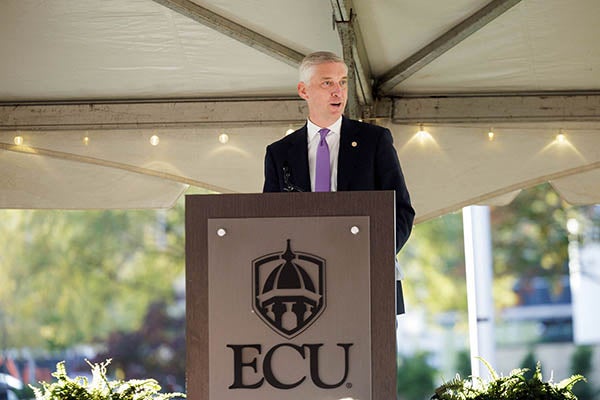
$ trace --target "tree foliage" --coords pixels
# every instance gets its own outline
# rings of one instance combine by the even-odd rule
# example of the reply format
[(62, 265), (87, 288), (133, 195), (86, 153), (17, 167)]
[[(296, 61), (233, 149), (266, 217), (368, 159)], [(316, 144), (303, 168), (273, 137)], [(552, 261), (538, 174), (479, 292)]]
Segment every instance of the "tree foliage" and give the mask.
[(183, 236), (183, 209), (182, 203), (168, 211), (133, 211), (115, 210), (93, 211), (46, 211), (12, 210), (0, 211), (0, 271), (4, 282), (0, 286), (0, 323), (4, 337), (0, 344), (6, 347), (30, 347), (57, 350), (103, 338), (115, 330), (131, 330), (139, 327), (150, 303), (158, 299), (168, 299), (172, 294), (172, 281), (184, 271)]
[[(499, 307), (515, 305), (518, 299), (513, 292), (513, 287), (517, 279), (544, 276), (555, 280), (566, 273), (568, 243), (566, 225), (568, 217), (581, 214), (580, 210), (569, 205), (562, 200), (548, 183), (522, 191), (510, 205), (491, 207), (492, 250), (494, 269), (494, 303)], [(466, 311), (467, 307), (462, 217), (461, 213), (454, 213), (416, 225), (412, 236), (398, 257), (406, 275), (405, 293), (409, 304), (425, 304), (432, 314), (453, 310)]]
[(404, 287), (409, 304), (426, 304), (433, 313), (451, 310), (466, 310), (466, 291), (464, 265), (464, 250), (461, 213), (454, 213), (415, 226), (411, 238), (399, 255), (399, 263), (405, 274), (407, 283)]
[[(593, 347), (588, 345), (581, 345), (576, 347), (574, 352), (571, 357), (570, 367), (572, 374), (578, 374), (589, 377), (592, 376), (593, 368), (592, 362), (593, 354)], [(573, 392), (579, 400), (590, 400), (594, 399), (598, 391), (593, 387), (592, 382), (588, 381), (574, 387)]]
[(149, 308), (142, 325), (138, 330), (130, 332), (119, 331), (111, 333), (106, 343), (105, 353), (97, 355), (96, 361), (112, 358), (112, 364), (126, 377), (140, 379), (150, 375), (168, 390), (181, 390), (185, 381), (185, 317), (182, 312), (170, 313), (165, 303), (153, 303)]
[[(536, 358), (534, 349), (533, 348), (529, 350), (521, 361), (520, 367), (523, 371), (523, 376), (527, 379), (532, 379), (534, 375), (534, 370), (535, 372), (538, 362)], [(537, 366), (540, 368), (541, 370), (541, 366)]]
[(400, 357), (397, 373), (397, 383), (399, 398), (403, 400), (421, 400), (430, 396), (435, 387), (434, 380), (437, 371), (427, 362), (428, 354), (423, 352), (419, 352), (412, 356)]
[(568, 257), (568, 234), (566, 228), (568, 218), (570, 213), (576, 213), (575, 209), (559, 197), (549, 184), (543, 184), (521, 192), (512, 203), (507, 206), (494, 208), (492, 215), (495, 271), (497, 275), (514, 274), (527, 277), (538, 276), (557, 277), (563, 275)]

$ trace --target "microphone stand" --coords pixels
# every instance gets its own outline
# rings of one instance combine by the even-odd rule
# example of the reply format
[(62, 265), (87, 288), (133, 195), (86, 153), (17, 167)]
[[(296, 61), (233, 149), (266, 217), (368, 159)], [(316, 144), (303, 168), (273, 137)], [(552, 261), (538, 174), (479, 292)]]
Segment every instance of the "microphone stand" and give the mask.
[(286, 165), (284, 166), (283, 167), (283, 174), (284, 186), (283, 191), (286, 192), (303, 192), (305, 191), (295, 185), (290, 182), (290, 178), (291, 174), (288, 166)]

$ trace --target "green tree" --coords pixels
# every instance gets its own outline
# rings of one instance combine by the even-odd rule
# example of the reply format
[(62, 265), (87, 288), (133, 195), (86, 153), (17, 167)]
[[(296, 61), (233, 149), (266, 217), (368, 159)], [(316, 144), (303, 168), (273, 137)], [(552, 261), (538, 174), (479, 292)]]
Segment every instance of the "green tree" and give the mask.
[[(582, 215), (580, 209), (571, 206), (562, 200), (549, 184), (544, 184), (522, 191), (513, 202), (505, 206), (491, 207), (492, 246), (494, 266), (494, 302), (497, 308), (514, 305), (518, 300), (512, 289), (517, 279), (544, 276), (558, 283), (558, 278), (566, 273), (568, 239), (565, 225), (569, 216)], [(404, 286), (407, 303), (425, 305), (431, 314), (452, 310), (467, 311), (462, 213), (454, 213), (421, 223), (414, 228), (412, 236), (399, 256), (399, 261), (405, 272), (407, 282)], [(556, 290), (561, 290), (562, 286), (556, 284)]]
[[(570, 368), (572, 374), (578, 374), (584, 376), (589, 379), (593, 371), (592, 361), (593, 353), (593, 347), (586, 345), (577, 346), (571, 357), (571, 363)], [(587, 381), (588, 382), (582, 382), (574, 387), (573, 391), (579, 400), (591, 400), (595, 398), (595, 391), (591, 382)]]
[(509, 205), (502, 207), (494, 207), (492, 214), (492, 223), (494, 227), (493, 243), (494, 247), (494, 261), (496, 274), (501, 275), (509, 274), (527, 277), (540, 276), (545, 276), (553, 278), (563, 275), (568, 257), (568, 234), (566, 230), (566, 225), (569, 215), (577, 211), (560, 198), (549, 184), (543, 184), (523, 191)]
[(420, 352), (411, 356), (399, 358), (399, 363), (397, 373), (397, 383), (399, 398), (405, 400), (418, 400), (429, 399), (435, 388), (434, 375), (438, 371), (427, 363), (428, 354), (424, 352)]
[(148, 308), (148, 312), (140, 329), (132, 332), (112, 332), (106, 343), (106, 351), (102, 354), (96, 356), (96, 361), (100, 362), (110, 358), (114, 367), (123, 372), (124, 376), (129, 379), (135, 378), (140, 379), (151, 376), (169, 391), (182, 391), (185, 381), (185, 326), (184, 315), (172, 315), (168, 311), (165, 303), (154, 303)]
[(183, 236), (183, 206), (181, 202), (169, 211), (44, 211), (10, 210), (1, 211), (0, 240), (0, 271), (4, 281), (0, 288), (0, 322), (4, 336), (2, 346), (7, 347), (33, 347), (54, 350), (66, 348), (77, 343), (88, 343), (98, 338), (104, 338), (114, 330), (131, 330), (139, 327), (150, 303), (161, 299), (168, 300), (172, 294), (172, 281), (184, 271)]
[[(404, 288), (408, 306), (412, 304), (425, 305), (430, 315), (448, 311), (459, 311), (458, 315), (463, 318), (456, 322), (458, 329), (466, 329), (467, 293), (466, 284), (462, 213), (453, 213), (420, 224), (414, 227), (412, 236), (405, 247), (400, 253), (399, 262), (404, 271), (406, 276)], [(514, 304), (515, 298), (512, 288), (514, 281), (514, 276), (497, 276), (495, 279), (493, 296), (498, 307)]]
[(408, 303), (426, 305), (431, 312), (435, 313), (453, 310), (466, 310), (466, 291), (464, 263), (464, 250), (462, 228), (462, 218), (460, 212), (428, 221), (415, 226), (411, 238), (399, 255), (399, 262), (406, 275), (405, 293), (408, 299)]
[(456, 356), (455, 367), (458, 375), (462, 377), (467, 377), (471, 375), (471, 358), (469, 350), (462, 350), (457, 352)]
[[(523, 373), (523, 375), (526, 379), (532, 379), (534, 375), (538, 361), (536, 358), (534, 350), (530, 349), (527, 353), (522, 360), (519, 368), (528, 370)], [(541, 371), (541, 365), (540, 368)]]

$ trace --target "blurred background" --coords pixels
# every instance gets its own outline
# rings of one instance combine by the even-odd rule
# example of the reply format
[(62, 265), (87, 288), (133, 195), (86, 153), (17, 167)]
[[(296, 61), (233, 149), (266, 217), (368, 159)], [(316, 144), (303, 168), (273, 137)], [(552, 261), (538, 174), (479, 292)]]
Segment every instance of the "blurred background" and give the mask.
[[(15, 398), (32, 398), (28, 385), (50, 379), (57, 362), (66, 359), (69, 375), (90, 375), (85, 359), (95, 362), (113, 359), (109, 372), (118, 379), (155, 377), (167, 391), (185, 389), (185, 311), (184, 206), (182, 197), (172, 209), (157, 211), (56, 211), (0, 210), (0, 385)], [(575, 373), (583, 373), (589, 381), (575, 386), (580, 399), (600, 398), (600, 352), (597, 329), (585, 325), (581, 315), (593, 316), (596, 293), (585, 293), (586, 285), (600, 284), (600, 205), (575, 207), (565, 203), (549, 184), (545, 184), (522, 191), (508, 206), (490, 207), (493, 263), (493, 293), (495, 336), (495, 370), (506, 375), (514, 368), (533, 368), (540, 360), (544, 378), (559, 381)], [(435, 387), (459, 374), (463, 377), (471, 375), (462, 215), (459, 211), (419, 224), (398, 259), (405, 272), (404, 285), (407, 313), (398, 317), (398, 384), (403, 400), (429, 399)], [(580, 283), (574, 280), (569, 267), (578, 268)]]

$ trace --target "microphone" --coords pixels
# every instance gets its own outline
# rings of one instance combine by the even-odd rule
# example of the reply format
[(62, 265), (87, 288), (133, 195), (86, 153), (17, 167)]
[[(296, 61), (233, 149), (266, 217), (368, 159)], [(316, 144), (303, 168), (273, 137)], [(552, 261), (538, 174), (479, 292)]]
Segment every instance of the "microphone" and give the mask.
[(284, 184), (283, 191), (286, 192), (302, 192), (304, 191), (300, 188), (291, 183), (290, 180), (291, 173), (288, 165), (285, 163), (282, 169), (283, 171), (283, 176)]

